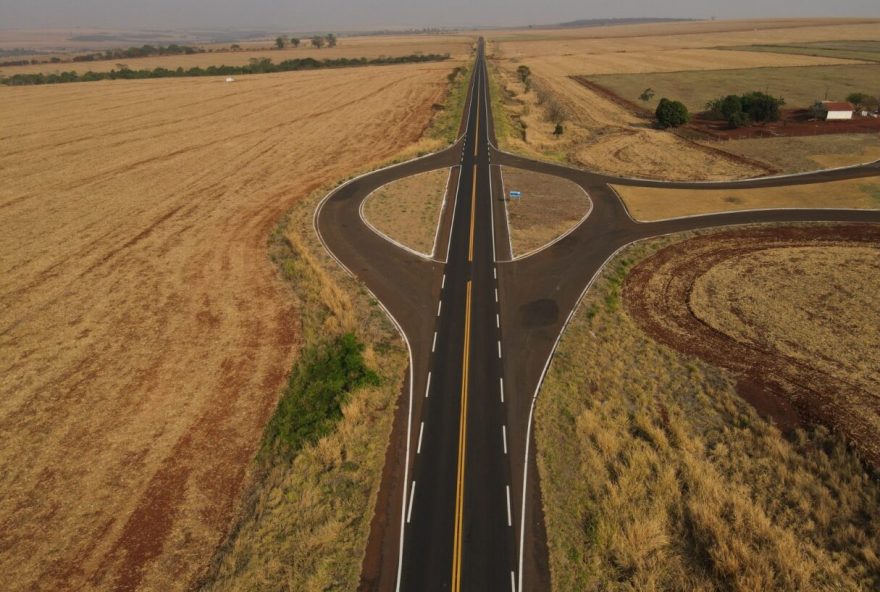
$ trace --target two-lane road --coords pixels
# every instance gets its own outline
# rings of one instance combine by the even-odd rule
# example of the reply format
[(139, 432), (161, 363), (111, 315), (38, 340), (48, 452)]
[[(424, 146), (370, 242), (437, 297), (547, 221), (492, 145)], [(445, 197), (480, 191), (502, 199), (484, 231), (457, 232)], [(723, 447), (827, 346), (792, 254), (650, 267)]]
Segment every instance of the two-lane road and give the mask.
[(443, 271), (429, 366), (430, 380), (423, 396), (427, 397), (418, 420), (416, 453), (406, 517), (400, 590), (510, 590), (515, 579), (515, 534), (511, 493), (511, 476), (502, 381), (502, 351), (495, 248), (494, 216), (498, 205), (491, 198), (488, 131), (489, 127), (485, 64), (479, 48), (460, 162), (461, 172), (455, 202), (448, 258)]

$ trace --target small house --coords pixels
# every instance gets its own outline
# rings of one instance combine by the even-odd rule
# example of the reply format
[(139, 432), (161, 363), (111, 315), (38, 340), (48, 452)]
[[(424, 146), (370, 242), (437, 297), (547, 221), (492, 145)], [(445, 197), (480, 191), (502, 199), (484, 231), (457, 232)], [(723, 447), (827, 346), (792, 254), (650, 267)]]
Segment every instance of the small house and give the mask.
[(824, 119), (829, 121), (834, 120), (849, 120), (853, 118), (854, 107), (851, 103), (847, 102), (821, 101), (821, 111), (824, 115)]

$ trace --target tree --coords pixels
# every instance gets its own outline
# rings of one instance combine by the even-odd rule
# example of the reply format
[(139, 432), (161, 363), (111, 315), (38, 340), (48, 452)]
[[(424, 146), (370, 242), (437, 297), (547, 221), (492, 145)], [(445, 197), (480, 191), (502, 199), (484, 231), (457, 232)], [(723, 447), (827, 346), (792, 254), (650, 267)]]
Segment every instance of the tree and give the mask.
[(332, 33), (330, 33), (326, 35), (326, 40), (327, 46), (331, 48), (336, 46), (337, 44), (337, 40), (336, 36)]
[(522, 83), (526, 83), (530, 76), (530, 68), (525, 65), (520, 65), (517, 69), (517, 73)]
[(278, 49), (282, 49), (285, 47), (286, 43), (286, 39), (282, 36), (278, 36), (275, 41), (276, 48)]
[(865, 93), (858, 92), (849, 94), (846, 98), (846, 101), (853, 104), (858, 109), (872, 110), (877, 109), (880, 102), (877, 97)]
[(774, 97), (770, 95), (760, 92), (753, 92), (741, 96), (742, 107), (742, 111), (747, 114), (749, 119), (755, 122), (778, 121), (781, 115), (780, 110), (781, 105), (785, 103), (784, 99)]
[(301, 42), (300, 39), (293, 37), (290, 38), (290, 43), (294, 48), (298, 48)]
[(558, 138), (558, 137), (562, 135), (564, 131), (564, 129), (561, 123), (557, 123), (553, 132), (554, 136)]
[(678, 101), (672, 101), (666, 98), (661, 98), (655, 113), (659, 127), (665, 129), (671, 127), (676, 127), (684, 124), (688, 122), (690, 118), (688, 111), (684, 104)]
[(649, 102), (653, 99), (655, 95), (655, 91), (649, 87), (644, 90), (639, 97), (640, 100), (644, 102)]
[(321, 36), (315, 36), (311, 37), (311, 42), (312, 46), (319, 49), (323, 47), (325, 42), (325, 38)]
[(241, 46), (238, 44), (232, 44), (229, 48), (233, 51), (237, 51), (241, 49)]

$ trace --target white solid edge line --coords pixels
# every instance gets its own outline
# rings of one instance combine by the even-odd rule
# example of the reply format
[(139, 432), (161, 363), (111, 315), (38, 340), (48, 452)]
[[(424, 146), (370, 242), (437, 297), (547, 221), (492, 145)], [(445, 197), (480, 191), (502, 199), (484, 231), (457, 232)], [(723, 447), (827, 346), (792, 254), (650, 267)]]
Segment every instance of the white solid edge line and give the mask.
[(416, 481), (414, 480), (412, 484), (409, 501), (409, 508), (407, 514), (406, 523), (410, 523), (411, 519), (411, 515), (413, 507), (414, 493), (416, 486)]
[(420, 427), (418, 443), (416, 454), (420, 454), (420, 450), (422, 442), (423, 433), (424, 425), (424, 421), (422, 421), (420, 425)]
[(510, 497), (510, 486), (506, 484), (506, 492), (507, 512), (508, 526), (512, 526), (511, 504)]
[[(390, 183), (390, 182), (377, 188), (369, 193), (361, 202), (358, 209), (359, 216), (364, 224), (373, 232), (394, 245), (418, 257), (427, 261), (434, 261), (432, 255), (423, 253), (403, 244), (387, 235), (372, 224), (364, 214), (364, 209), (367, 202), (372, 198), (375, 193)], [(399, 179), (395, 179), (395, 181), (405, 179), (422, 173), (416, 173)], [(439, 168), (431, 170), (441, 170)]]
[(503, 445), (504, 454), (507, 455), (508, 453), (507, 445), (506, 430), (506, 425), (502, 425), (502, 429)]
[(439, 238), (440, 230), (442, 223), (444, 213), (446, 208), (452, 172), (453, 167), (449, 167), (449, 170), (445, 187), (443, 198), (440, 209), (439, 208), (438, 218), (431, 254), (432, 259), (436, 260), (436, 255)]
[[(593, 201), (586, 189), (578, 183), (571, 181), (583, 192), (588, 201), (589, 206), (584, 216), (565, 232), (544, 245), (517, 257), (513, 257), (513, 261), (518, 261), (539, 253), (551, 247), (565, 238), (577, 230), (589, 217), (592, 213), (594, 206)], [(569, 181), (569, 179), (564, 179)]]
[[(413, 358), (411, 344), (401, 325), (374, 293), (329, 249), (320, 232), (318, 222), (321, 211), (328, 200), (342, 189), (360, 179), (394, 167), (400, 167), (413, 162), (435, 156), (447, 150), (453, 149), (462, 138), (458, 138), (454, 144), (437, 152), (424, 155), (405, 161), (388, 165), (384, 167), (355, 176), (332, 190), (320, 201), (313, 215), (313, 228), (323, 247), (333, 260), (354, 279), (362, 284), (390, 320), (407, 346), (409, 365), (409, 394), (407, 420), (407, 441), (400, 527), (398, 566), (395, 590), (400, 591), (404, 545), (405, 515), (407, 500), (405, 484), (408, 478), (408, 474), (411, 444), (412, 410), (414, 379)], [(430, 371), (428, 376), (430, 382)]]
[[(463, 173), (463, 165), (458, 165), (459, 171), (455, 196), (453, 201), (452, 218), (449, 227), (447, 249), (443, 262), (444, 263), (448, 262), (451, 245), (455, 215), (456, 213), (459, 194), (461, 182), (461, 178)], [(445, 273), (444, 275), (444, 282), (445, 280)]]
[(490, 217), (491, 233), (493, 270), (497, 261), (495, 240), (494, 219), (494, 214), (495, 202), (492, 189), (492, 166), (488, 165), (489, 177), (489, 188), (490, 210)]
[[(323, 208), (327, 201), (343, 187), (359, 177), (355, 177), (329, 193), (320, 201), (313, 215), (313, 227), (323, 247), (333, 260), (353, 278), (362, 284), (390, 320), (407, 346), (409, 365), (409, 397), (408, 402), (406, 448), (400, 524), (399, 547), (397, 578), (395, 589), (399, 592), (402, 572), (402, 562), (404, 545), (405, 517), (407, 505), (407, 492), (405, 484), (408, 479), (412, 433), (412, 411), (414, 380), (413, 358), (411, 344), (408, 337), (397, 320), (366, 284), (357, 277), (328, 247), (319, 229), (318, 219)], [(363, 176), (373, 173), (365, 173)]]
[[(815, 211), (832, 212), (836, 211), (845, 212), (877, 212), (879, 208), (844, 208), (822, 207), (807, 208), (789, 207), (765, 208), (755, 208), (739, 210), (720, 211), (674, 217), (652, 220), (641, 220), (634, 218), (622, 197), (617, 190), (610, 183), (608, 186), (620, 202), (630, 220), (638, 224), (649, 224), (703, 217), (732, 215), (744, 213), (748, 213), (782, 211), (792, 212), (803, 211)], [(759, 221), (760, 222), (745, 222), (737, 225), (757, 224), (768, 223)], [(791, 221), (794, 222), (811, 222), (809, 221)], [(822, 222), (822, 220), (817, 220), (817, 222)]]
[(505, 215), (507, 223), (510, 254), (511, 260), (515, 260), (516, 258), (512, 243), (512, 239), (510, 231), (509, 212), (508, 205), (506, 184), (504, 178), (503, 165), (497, 165), (499, 169), (499, 173), (502, 181), (502, 197), (505, 209)]
[[(728, 180), (680, 181), (666, 181), (658, 179), (653, 179), (634, 177), (617, 177), (562, 163), (555, 161), (543, 160), (502, 150), (493, 144), (493, 149), (501, 155), (566, 169), (578, 172), (596, 175), (605, 184), (609, 184), (629, 181), (639, 183), (659, 184), (668, 183), (702, 185), (742, 183), (743, 184), (759, 181), (809, 176), (829, 172), (875, 166), (880, 164), (880, 160), (869, 161), (857, 164), (825, 169), (818, 169), (806, 172)], [(654, 185), (650, 185), (645, 188), (650, 188)]]

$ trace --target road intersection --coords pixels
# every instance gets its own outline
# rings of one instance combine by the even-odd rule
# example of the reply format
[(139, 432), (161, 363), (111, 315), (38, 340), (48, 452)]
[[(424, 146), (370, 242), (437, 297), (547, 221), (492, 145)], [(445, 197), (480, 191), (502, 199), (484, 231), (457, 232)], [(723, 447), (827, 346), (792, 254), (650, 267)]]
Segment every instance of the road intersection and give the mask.
[[(448, 149), (354, 179), (328, 195), (315, 212), (315, 229), (326, 250), (373, 293), (406, 340), (410, 358), (409, 376), (394, 429), (377, 510), (370, 542), (381, 559), (361, 576), (363, 590), (548, 590), (550, 579), (533, 437), (534, 402), (561, 334), (596, 275), (618, 250), (635, 241), (682, 231), (750, 223), (833, 221), (880, 223), (880, 211), (794, 209), (732, 212), (644, 223), (633, 220), (610, 184), (693, 189), (752, 188), (802, 184), (880, 175), (880, 163), (793, 176), (715, 183), (677, 183), (612, 177), (504, 153), (496, 150), (482, 43), (478, 47), (460, 139)], [(522, 258), (512, 259), (500, 177), (500, 164), (565, 177), (585, 189), (592, 203), (591, 212), (575, 229), (551, 245)], [(440, 168), (452, 168), (455, 189), (441, 219), (438, 244), (446, 246), (429, 259), (403, 249), (375, 233), (361, 216), (360, 205), (373, 190), (396, 179)]]

